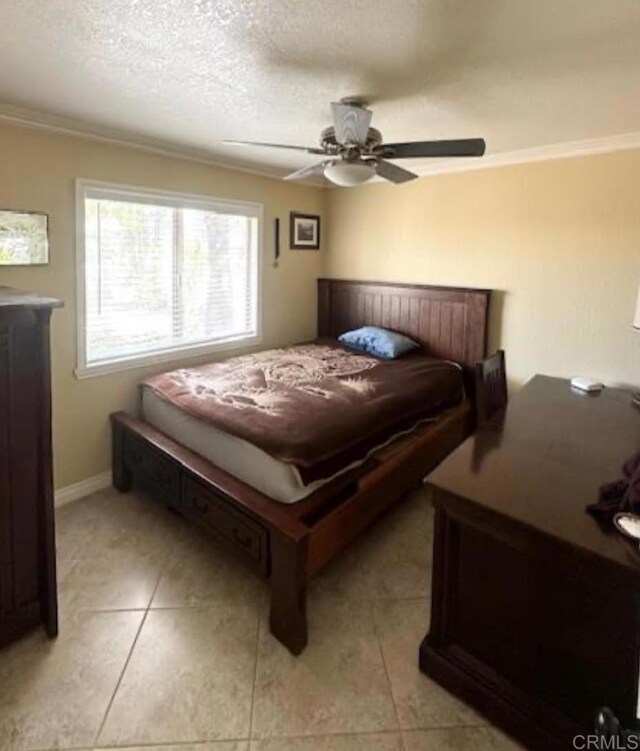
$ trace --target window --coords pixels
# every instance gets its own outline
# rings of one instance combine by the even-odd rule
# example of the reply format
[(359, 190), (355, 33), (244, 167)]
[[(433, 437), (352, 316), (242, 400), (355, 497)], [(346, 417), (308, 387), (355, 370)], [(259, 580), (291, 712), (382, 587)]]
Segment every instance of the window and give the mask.
[(143, 191), (78, 181), (78, 280), (79, 288), (78, 377), (176, 358), (178, 353), (211, 351), (259, 341), (259, 253), (262, 209), (260, 205), (217, 201), (213, 199)]

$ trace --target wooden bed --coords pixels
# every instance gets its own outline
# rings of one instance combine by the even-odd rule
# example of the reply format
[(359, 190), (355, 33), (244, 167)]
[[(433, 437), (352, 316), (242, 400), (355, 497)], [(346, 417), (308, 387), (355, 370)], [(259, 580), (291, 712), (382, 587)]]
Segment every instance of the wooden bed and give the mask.
[(318, 335), (333, 338), (346, 331), (370, 323), (402, 332), (421, 342), (433, 355), (458, 362), (469, 372), (467, 398), (463, 403), (440, 414), (437, 420), (373, 454), (365, 463), (331, 480), (298, 503), (286, 504), (275, 501), (222, 470), (143, 421), (121, 412), (112, 415), (113, 459), (113, 484), (121, 492), (128, 492), (134, 482), (146, 488), (162, 502), (198, 524), (231, 549), (257, 574), (270, 580), (270, 630), (293, 654), (299, 654), (307, 644), (306, 593), (307, 581), (323, 567), (405, 492), (419, 486), (423, 478), (472, 431), (474, 420), (472, 386), (473, 363), (485, 356), (490, 290), (322, 279), (318, 280)]

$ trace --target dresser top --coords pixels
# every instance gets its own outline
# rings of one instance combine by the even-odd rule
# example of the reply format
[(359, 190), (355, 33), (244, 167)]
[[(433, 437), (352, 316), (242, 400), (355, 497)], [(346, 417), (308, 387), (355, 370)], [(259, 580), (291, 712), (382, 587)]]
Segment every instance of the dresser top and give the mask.
[(484, 426), (457, 448), (429, 477), (430, 484), (485, 509), (594, 555), (640, 571), (640, 559), (618, 533), (604, 531), (584, 508), (598, 499), (599, 486), (622, 477), (622, 463), (640, 448), (640, 411), (632, 405), (631, 392), (607, 387), (601, 394), (587, 394), (574, 391), (567, 380), (536, 375), (510, 402), (503, 414)]
[(63, 303), (58, 299), (40, 296), (33, 293), (26, 292), (9, 287), (0, 285), (0, 309), (23, 307), (36, 308), (53, 308), (62, 307)]

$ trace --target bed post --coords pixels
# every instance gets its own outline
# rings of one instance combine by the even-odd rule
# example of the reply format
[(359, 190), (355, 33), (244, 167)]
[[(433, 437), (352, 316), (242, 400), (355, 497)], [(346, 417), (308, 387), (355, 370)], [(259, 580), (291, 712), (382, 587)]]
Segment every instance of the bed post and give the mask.
[(291, 537), (273, 529), (270, 540), (271, 554), (271, 572), (270, 581), (271, 591), (270, 614), (270, 631), (279, 640), (295, 655), (300, 654), (307, 644), (308, 637), (306, 606), (308, 542), (308, 532), (299, 537)]
[(124, 428), (116, 419), (111, 419), (112, 435), (112, 485), (121, 493), (125, 493), (131, 490), (132, 486), (132, 476), (124, 461)]

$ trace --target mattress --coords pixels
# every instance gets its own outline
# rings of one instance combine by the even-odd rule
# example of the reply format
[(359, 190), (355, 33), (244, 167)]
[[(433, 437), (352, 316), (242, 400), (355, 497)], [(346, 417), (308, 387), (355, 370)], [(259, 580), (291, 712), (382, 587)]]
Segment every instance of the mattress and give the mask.
[[(179, 443), (207, 459), (223, 470), (250, 485), (273, 499), (285, 503), (293, 503), (302, 499), (332, 478), (323, 479), (304, 485), (295, 466), (279, 461), (249, 442), (225, 432), (187, 413), (162, 398), (149, 387), (142, 384), (141, 408), (144, 420)], [(346, 471), (358, 463), (354, 463), (342, 471)]]
[(366, 457), (351, 463), (330, 477), (304, 484), (296, 467), (278, 460), (249, 442), (227, 433), (195, 417), (166, 401), (151, 388), (141, 384), (141, 411), (145, 421), (192, 451), (207, 459), (220, 468), (277, 501), (290, 504), (301, 500), (323, 485), (341, 474), (362, 464), (368, 457), (437, 418), (424, 418), (409, 429), (399, 431), (372, 448)]

